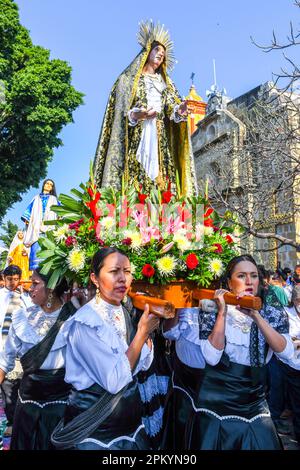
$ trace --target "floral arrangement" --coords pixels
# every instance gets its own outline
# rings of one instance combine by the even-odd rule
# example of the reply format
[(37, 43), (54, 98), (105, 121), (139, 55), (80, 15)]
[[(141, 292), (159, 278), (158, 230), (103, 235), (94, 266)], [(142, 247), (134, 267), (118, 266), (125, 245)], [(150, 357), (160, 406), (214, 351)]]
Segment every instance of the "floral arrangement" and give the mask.
[(96, 189), (92, 176), (87, 183), (80, 185), (80, 190), (72, 188), (71, 192), (74, 197), (62, 194), (59, 198), (61, 206), (52, 206), (53, 211), (57, 213), (59, 219), (47, 223), (55, 225), (54, 229), (46, 232), (45, 236), (39, 239), (41, 249), (38, 256), (42, 259), (42, 273), (52, 272), (48, 286), (53, 288), (62, 276), (85, 286), (89, 283), (90, 261), (99, 248), (106, 246), (116, 246), (127, 254), (131, 262), (133, 276), (135, 280), (145, 280), (153, 284), (166, 284), (173, 280), (182, 279), (195, 281), (199, 285), (206, 287), (214, 280), (220, 277), (227, 262), (236, 254), (233, 234), (234, 228), (210, 206), (206, 196), (183, 197), (177, 183), (177, 195), (172, 193), (168, 182), (164, 191), (153, 188), (150, 194), (143, 193), (142, 186), (125, 188), (118, 192), (110, 188)]

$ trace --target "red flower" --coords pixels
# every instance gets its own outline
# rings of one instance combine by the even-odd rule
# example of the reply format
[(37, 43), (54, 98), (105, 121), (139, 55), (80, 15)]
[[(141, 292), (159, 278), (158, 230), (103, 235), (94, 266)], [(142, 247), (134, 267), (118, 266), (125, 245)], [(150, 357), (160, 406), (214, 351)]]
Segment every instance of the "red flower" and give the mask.
[(146, 199), (148, 196), (147, 194), (138, 193), (138, 198), (140, 203), (143, 204), (144, 204)]
[(230, 235), (226, 235), (225, 239), (227, 240), (228, 244), (232, 244), (233, 242), (233, 240), (231, 236)]
[(187, 256), (186, 260), (186, 264), (188, 268), (189, 269), (193, 270), (194, 269), (198, 266), (199, 262), (197, 256), (193, 253), (191, 253)]
[(208, 220), (204, 220), (204, 226), (209, 227), (213, 227), (213, 223), (212, 219), (206, 219)]
[(68, 247), (75, 245), (77, 241), (75, 237), (71, 236), (69, 236), (65, 241), (65, 245)]
[(121, 242), (123, 245), (130, 246), (132, 242), (132, 239), (129, 237), (126, 238), (121, 241)]
[(100, 199), (101, 198), (101, 194), (98, 192), (96, 192), (95, 195), (94, 199), (93, 199), (89, 202), (86, 203), (86, 206), (89, 207), (94, 216), (97, 210), (96, 208), (97, 204), (97, 203)]
[(169, 192), (169, 190), (162, 193), (162, 202), (165, 203), (169, 203), (173, 195), (170, 190)]
[(151, 277), (155, 274), (155, 269), (149, 264), (145, 264), (142, 269), (142, 274), (146, 277), (150, 278)]
[(214, 211), (214, 209), (210, 208), (209, 208), (205, 211), (204, 216), (204, 218), (208, 218)]
[(103, 247), (104, 245), (104, 241), (100, 238), (97, 236), (96, 235), (96, 239), (99, 244), (99, 245)]
[(214, 243), (213, 246), (214, 246), (218, 249), (215, 250), (215, 253), (221, 253), (223, 252), (223, 248), (221, 244), (217, 243)]

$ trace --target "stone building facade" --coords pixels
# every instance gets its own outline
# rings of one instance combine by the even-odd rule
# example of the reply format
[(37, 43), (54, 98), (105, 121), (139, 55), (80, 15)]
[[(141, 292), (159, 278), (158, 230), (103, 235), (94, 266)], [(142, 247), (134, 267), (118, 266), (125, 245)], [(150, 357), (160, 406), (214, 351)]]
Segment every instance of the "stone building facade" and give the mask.
[[(247, 127), (239, 117), (237, 110), (244, 108), (250, 109), (257, 101), (270, 94), (274, 87), (272, 83), (265, 83), (234, 99), (229, 98), (215, 87), (208, 100), (205, 117), (197, 125), (197, 129), (192, 135), (192, 142), (195, 159), (195, 163), (199, 187), (203, 189), (207, 179), (210, 183), (209, 187), (217, 184), (219, 196), (214, 201), (214, 206), (220, 211), (224, 210), (222, 203), (222, 198), (233, 198), (249, 184), (249, 176), (258, 170), (254, 168), (254, 160), (250, 157), (245, 161), (245, 155), (241, 158), (247, 137)], [(300, 243), (300, 213), (295, 210), (296, 206), (300, 207), (299, 200), (299, 177), (295, 178), (292, 186), (288, 190), (285, 197), (280, 200), (273, 199), (269, 202), (267, 213), (253, 215), (255, 226), (261, 232), (272, 232), (286, 237)], [(276, 269), (279, 262), (282, 267), (287, 266), (291, 268), (300, 263), (300, 254), (293, 246), (285, 245), (277, 249), (277, 243), (275, 239), (256, 238), (250, 235), (240, 238), (241, 252), (247, 252), (253, 254), (256, 260), (270, 269)], [(251, 192), (245, 191), (244, 204), (251, 214), (251, 207), (254, 207)], [(276, 167), (274, 158), (274, 184), (276, 184), (276, 175), (281, 169)], [(229, 186), (226, 177), (220, 178), (227, 172), (231, 177)], [(300, 148), (298, 148), (298, 161), (300, 161)]]

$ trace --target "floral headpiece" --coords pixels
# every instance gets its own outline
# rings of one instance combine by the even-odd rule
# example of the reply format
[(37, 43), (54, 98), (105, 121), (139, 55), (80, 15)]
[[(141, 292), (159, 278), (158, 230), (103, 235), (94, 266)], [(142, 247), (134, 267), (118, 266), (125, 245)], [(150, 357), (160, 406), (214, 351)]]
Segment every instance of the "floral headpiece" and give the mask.
[(140, 29), (137, 35), (138, 42), (142, 47), (146, 49), (150, 49), (152, 42), (156, 41), (163, 45), (166, 51), (166, 55), (165, 59), (166, 65), (169, 70), (173, 69), (176, 63), (176, 61), (173, 50), (174, 45), (170, 38), (169, 32), (165, 29), (164, 25), (159, 23), (156, 24), (151, 20), (139, 22)]

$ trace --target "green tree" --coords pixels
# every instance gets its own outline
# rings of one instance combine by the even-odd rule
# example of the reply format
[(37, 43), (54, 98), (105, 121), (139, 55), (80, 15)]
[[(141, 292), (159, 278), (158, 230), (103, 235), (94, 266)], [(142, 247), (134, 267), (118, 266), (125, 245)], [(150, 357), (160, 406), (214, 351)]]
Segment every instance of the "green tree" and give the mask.
[(18, 7), (13, 0), (0, 0), (0, 176), (0, 221), (12, 204), (21, 200), (21, 194), (33, 186), (37, 187), (41, 179), (46, 176), (47, 166), (53, 155), (53, 149), (62, 145), (62, 140), (58, 137), (64, 125), (73, 121), (72, 116), (73, 111), (83, 102), (83, 94), (75, 90), (71, 83), (71, 67), (64, 61), (57, 59), (50, 60), (50, 51), (32, 44), (28, 30), (19, 23)]
[(7, 250), (1, 252), (0, 255), (0, 269), (3, 269), (5, 264), (9, 248), (16, 233), (19, 229), (17, 225), (8, 220), (6, 224), (1, 224), (0, 229), (3, 233), (0, 233), (0, 240), (2, 243), (3, 247), (7, 249)]

